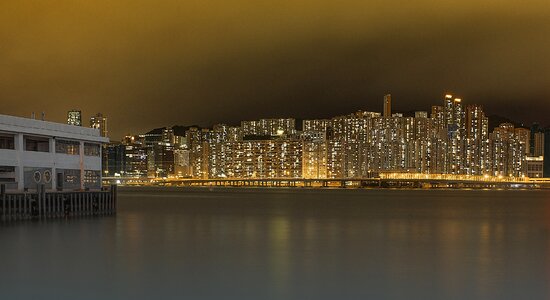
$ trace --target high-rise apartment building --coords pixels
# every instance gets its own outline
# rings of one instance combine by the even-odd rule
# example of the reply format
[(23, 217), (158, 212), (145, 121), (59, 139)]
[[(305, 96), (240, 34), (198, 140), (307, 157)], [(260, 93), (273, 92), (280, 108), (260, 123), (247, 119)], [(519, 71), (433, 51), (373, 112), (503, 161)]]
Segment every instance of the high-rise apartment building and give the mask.
[(80, 110), (69, 110), (67, 114), (67, 124), (70, 125), (78, 126), (82, 126), (82, 114)]
[(545, 136), (544, 132), (536, 132), (534, 135), (534, 151), (533, 156), (544, 156), (545, 154), (545, 146), (544, 148), (545, 140)]
[(464, 161), (465, 131), (464, 122), (465, 124), (465, 114), (462, 105), (462, 101), (459, 97), (453, 99), (452, 95), (446, 95), (444, 101), (445, 123), (447, 128), (448, 150), (448, 155), (447, 162), (448, 164), (446, 172), (453, 174), (460, 174), (464, 172)]
[(107, 118), (105, 117), (100, 113), (96, 114), (96, 115), (91, 117), (90, 122), (90, 127), (97, 129), (100, 131), (100, 135), (106, 138), (108, 133), (107, 128)]
[(391, 117), (392, 115), (392, 103), (391, 94), (386, 94), (385, 96), (384, 94), (384, 99), (383, 116), (386, 117)]
[(314, 131), (323, 132), (327, 132), (327, 128), (331, 126), (331, 121), (328, 119), (314, 119), (312, 120), (303, 120), (302, 125), (302, 130), (305, 132), (310, 132)]
[(432, 124), (431, 137), (443, 139), (447, 137), (447, 128), (445, 111), (445, 107), (443, 106), (432, 106), (431, 116), (430, 116)]
[(428, 118), (428, 112), (426, 111), (416, 111), (415, 114), (415, 118)]
[(445, 125), (451, 124), (453, 119), (454, 105), (453, 95), (447, 94), (444, 99), (444, 106), (443, 104), (444, 115)]
[(302, 178), (313, 179), (327, 178), (327, 162), (328, 158), (326, 134), (324, 131), (303, 131), (301, 139), (303, 146), (302, 153), (303, 153), (302, 162)]
[(539, 123), (536, 122), (532, 124), (530, 128), (530, 155), (533, 155), (535, 146), (535, 133), (543, 131)]
[(516, 135), (513, 124), (507, 123), (502, 123), (499, 127), (494, 129), (490, 139), (490, 154), (489, 161), (491, 165), (491, 175), (496, 176), (522, 177), (527, 175), (525, 148), (525, 146)]
[(185, 149), (177, 149), (175, 150), (174, 151), (174, 171), (176, 176), (181, 177), (189, 177), (191, 176), (190, 169), (190, 161), (189, 150)]
[(134, 136), (126, 136), (123, 140), (122, 144), (125, 146), (125, 175), (132, 177), (143, 177), (147, 176), (147, 148)]
[(529, 156), (531, 154), (530, 151), (531, 150), (530, 143), (530, 130), (525, 128), (515, 128), (515, 133), (520, 142), (524, 144), (525, 146), (525, 154)]
[(242, 121), (241, 126), (242, 132), (244, 136), (271, 136), (290, 135), (295, 133), (295, 119), (291, 118), (284, 118), (280, 119), (262, 119), (254, 121)]
[(464, 162), (464, 168), (463, 174), (472, 175), (484, 175), (488, 174), (489, 168), (488, 160), (489, 150), (489, 135), (488, 120), (484, 113), (482, 105), (469, 105), (466, 109), (466, 126)]
[(209, 178), (208, 170), (209, 168), (209, 163), (208, 159), (209, 155), (209, 147), (208, 143), (209, 129), (202, 129), (195, 127), (191, 127), (186, 133), (186, 138), (189, 151), (190, 163), (190, 171), (191, 177), (196, 178)]
[(543, 157), (544, 159), (544, 177), (549, 178), (550, 178), (550, 158), (548, 157), (550, 154), (550, 127), (548, 127), (547, 129), (546, 127), (545, 131), (544, 142), (545, 140), (544, 153), (548, 155)]
[(544, 158), (541, 156), (537, 157), (527, 157), (526, 160), (526, 167), (527, 171), (526, 172), (528, 177), (533, 178), (540, 178), (544, 177)]

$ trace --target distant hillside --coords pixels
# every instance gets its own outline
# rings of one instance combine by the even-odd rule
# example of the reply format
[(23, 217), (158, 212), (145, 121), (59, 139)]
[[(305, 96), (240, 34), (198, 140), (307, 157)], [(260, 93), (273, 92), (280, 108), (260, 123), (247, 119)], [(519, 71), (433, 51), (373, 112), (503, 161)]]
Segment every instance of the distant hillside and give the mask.
[[(185, 126), (179, 125), (175, 125), (171, 127), (173, 129), (174, 133), (174, 135), (179, 136), (184, 136), (186, 131), (193, 127), (201, 129), (203, 129), (199, 126), (195, 125)], [(162, 134), (163, 130), (167, 128), (168, 127), (159, 127), (161, 128), (157, 128), (153, 129), (146, 133), (147, 134)]]
[(179, 136), (185, 136), (186, 131), (193, 127), (197, 128), (202, 129), (202, 127), (196, 125), (184, 126), (178, 125), (174, 125), (176, 126), (172, 126), (173, 132), (174, 130), (174, 135)]
[(144, 134), (162, 134), (163, 130), (167, 127), (162, 127), (160, 128), (156, 128), (149, 131)]
[(489, 131), (492, 132), (494, 128), (498, 127), (500, 124), (505, 123), (510, 123), (514, 125), (516, 127), (524, 127), (526, 126), (522, 126), (522, 124), (504, 117), (497, 115), (491, 115), (487, 116), (489, 120)]

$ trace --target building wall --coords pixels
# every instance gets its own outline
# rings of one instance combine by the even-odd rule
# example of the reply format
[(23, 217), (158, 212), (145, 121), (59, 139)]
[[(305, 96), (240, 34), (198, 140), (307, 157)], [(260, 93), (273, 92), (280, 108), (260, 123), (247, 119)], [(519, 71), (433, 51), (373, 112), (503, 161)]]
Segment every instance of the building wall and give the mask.
[(544, 156), (544, 177), (549, 178), (550, 178), (550, 128), (547, 128), (545, 131), (545, 154), (548, 154)]
[(527, 167), (526, 168), (527, 176), (531, 178), (540, 178), (544, 177), (544, 161), (543, 157), (528, 157), (526, 163)]
[(545, 133), (543, 132), (538, 132), (534, 134), (534, 151), (533, 156), (544, 156), (545, 154)]
[[(101, 154), (99, 150), (93, 155), (85, 151), (85, 143), (97, 145), (98, 150), (99, 145), (109, 140), (101, 137), (95, 129), (31, 119), (0, 115), (0, 132), (6, 135), (13, 136), (14, 144), (14, 149), (0, 149), (0, 166), (14, 167), (14, 180), (17, 189), (36, 189), (37, 184), (45, 184), (47, 189), (54, 189), (58, 187), (76, 189), (82, 189), (86, 187), (100, 187), (101, 169)], [(65, 185), (65, 175), (64, 170), (76, 170), (78, 182), (70, 185)], [(40, 151), (29, 151), (27, 147), (31, 141), (26, 139), (41, 140)], [(94, 176), (88, 176), (89, 182), (84, 182), (85, 174), (98, 174), (99, 180)], [(71, 147), (56, 147), (56, 145), (66, 146), (68, 142)], [(61, 154), (60, 151), (68, 151)], [(16, 187), (14, 183), (10, 186)]]

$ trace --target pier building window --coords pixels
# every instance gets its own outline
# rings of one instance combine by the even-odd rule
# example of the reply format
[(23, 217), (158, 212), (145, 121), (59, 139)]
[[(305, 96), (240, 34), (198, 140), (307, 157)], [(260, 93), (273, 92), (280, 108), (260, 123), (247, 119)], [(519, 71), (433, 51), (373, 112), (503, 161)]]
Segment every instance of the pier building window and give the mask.
[(100, 146), (99, 144), (89, 143), (84, 143), (84, 155), (89, 156), (100, 156)]
[(80, 182), (80, 170), (64, 170), (64, 174), (65, 176), (64, 181), (65, 183), (74, 184), (79, 184)]
[(79, 155), (80, 151), (80, 142), (75, 141), (63, 140), (56, 140), (56, 153), (59, 153), (71, 155)]
[(101, 185), (100, 179), (101, 177), (101, 171), (88, 170), (84, 170), (84, 183), (85, 187), (96, 188), (100, 187)]
[(49, 140), (48, 138), (36, 137), (25, 136), (24, 139), (25, 150), (28, 151), (45, 152), (49, 152)]
[(15, 182), (15, 167), (13, 166), (0, 166), (0, 184), (7, 183)]
[(15, 149), (14, 144), (14, 136), (12, 135), (4, 134), (0, 134), (0, 149), (11, 149), (11, 150)]
[(60, 189), (66, 190), (81, 189), (81, 171), (78, 169), (56, 169), (55, 178), (57, 178), (57, 188), (62, 188)]

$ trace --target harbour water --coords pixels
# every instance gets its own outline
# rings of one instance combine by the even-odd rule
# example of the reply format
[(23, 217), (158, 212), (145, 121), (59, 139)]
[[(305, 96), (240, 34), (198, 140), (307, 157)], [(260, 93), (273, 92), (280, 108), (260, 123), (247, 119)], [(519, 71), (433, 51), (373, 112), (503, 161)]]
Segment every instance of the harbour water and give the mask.
[(395, 190), (270, 188), (120, 188), (117, 216), (11, 222), (0, 225), (0, 299), (550, 299), (550, 190)]

